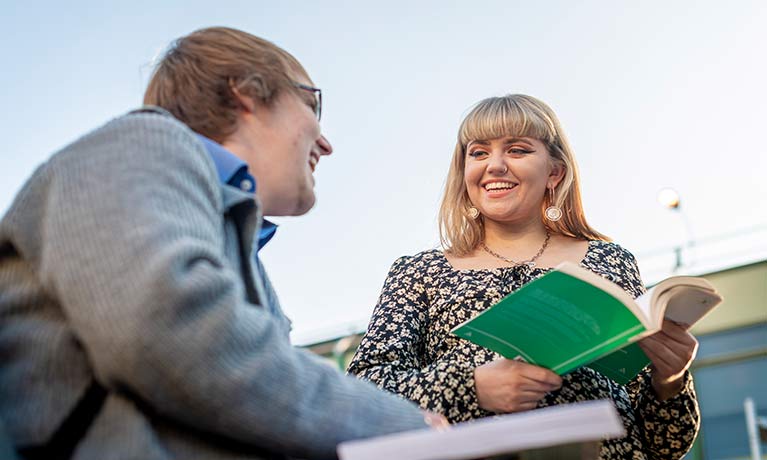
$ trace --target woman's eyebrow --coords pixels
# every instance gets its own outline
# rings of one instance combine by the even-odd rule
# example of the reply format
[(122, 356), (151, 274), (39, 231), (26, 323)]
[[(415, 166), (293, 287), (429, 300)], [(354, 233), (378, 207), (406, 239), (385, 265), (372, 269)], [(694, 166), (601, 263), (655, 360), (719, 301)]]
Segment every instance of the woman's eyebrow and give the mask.
[(505, 139), (504, 140), (504, 145), (507, 145), (517, 143), (522, 143), (532, 148), (533, 146), (531, 142), (528, 139), (519, 137), (510, 137)]
[(490, 142), (486, 140), (471, 140), (466, 146), (467, 149), (474, 145), (480, 145), (485, 146), (490, 145)]

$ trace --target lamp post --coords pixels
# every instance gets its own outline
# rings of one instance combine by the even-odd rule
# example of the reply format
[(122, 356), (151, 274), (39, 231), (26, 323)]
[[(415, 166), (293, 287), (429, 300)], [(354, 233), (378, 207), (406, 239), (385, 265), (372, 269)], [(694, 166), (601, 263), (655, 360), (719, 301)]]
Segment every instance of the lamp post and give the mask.
[(662, 189), (658, 193), (657, 198), (660, 204), (675, 213), (679, 215), (685, 228), (686, 236), (686, 241), (682, 244), (680, 244), (674, 248), (675, 256), (675, 263), (672, 271), (676, 272), (684, 265), (683, 260), (683, 249), (686, 247), (691, 249), (694, 243), (691, 225), (687, 216), (683, 211), (681, 207), (681, 199), (679, 193), (673, 188), (667, 187)]
[(744, 409), (746, 420), (749, 443), (752, 460), (760, 460), (763, 458), (761, 452), (761, 444), (767, 435), (767, 417), (759, 417), (756, 411), (756, 406), (753, 398), (747, 397), (744, 401)]

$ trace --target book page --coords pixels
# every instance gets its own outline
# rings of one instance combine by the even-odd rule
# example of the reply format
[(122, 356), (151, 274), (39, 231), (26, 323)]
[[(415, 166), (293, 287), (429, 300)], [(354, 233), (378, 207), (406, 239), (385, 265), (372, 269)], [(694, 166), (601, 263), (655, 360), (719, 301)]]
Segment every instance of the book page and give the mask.
[(687, 276), (675, 276), (660, 282), (651, 288), (644, 294), (636, 299), (636, 303), (645, 311), (652, 320), (650, 332), (660, 330), (664, 317), (683, 324), (692, 325), (720, 303), (722, 299), (711, 284), (703, 278)]
[(635, 299), (635, 303), (642, 313), (648, 320), (647, 329), (652, 332), (659, 329), (659, 322), (658, 320), (659, 316), (653, 307), (653, 305), (657, 303), (657, 295), (656, 290), (657, 286), (654, 286), (646, 292)]
[(665, 309), (665, 318), (690, 327), (702, 318), (722, 301), (722, 297), (718, 293), (690, 286), (675, 286), (669, 290), (666, 296), (667, 305)]
[(679, 323), (691, 326), (722, 302), (722, 298), (705, 278), (686, 276), (675, 276), (659, 282), (645, 294), (636, 300), (643, 305), (649, 298), (649, 304), (652, 311), (653, 329), (658, 330), (661, 326), (664, 317)]
[(341, 443), (338, 447), (339, 460), (452, 460), (471, 459), (538, 448), (621, 437), (625, 435), (623, 424), (610, 400), (601, 400), (554, 406), (536, 410), (487, 418), (475, 421), (455, 424), (446, 430), (423, 429), (362, 440)]

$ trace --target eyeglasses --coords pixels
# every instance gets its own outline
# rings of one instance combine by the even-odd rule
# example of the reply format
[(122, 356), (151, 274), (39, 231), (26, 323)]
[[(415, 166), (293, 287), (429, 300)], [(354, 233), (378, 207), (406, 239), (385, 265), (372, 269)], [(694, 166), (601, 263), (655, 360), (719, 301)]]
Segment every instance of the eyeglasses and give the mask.
[(313, 106), (314, 112), (319, 122), (321, 118), (322, 106), (322, 94), (321, 89), (302, 84), (300, 83), (294, 82), (294, 87), (307, 91), (312, 92), (315, 102)]

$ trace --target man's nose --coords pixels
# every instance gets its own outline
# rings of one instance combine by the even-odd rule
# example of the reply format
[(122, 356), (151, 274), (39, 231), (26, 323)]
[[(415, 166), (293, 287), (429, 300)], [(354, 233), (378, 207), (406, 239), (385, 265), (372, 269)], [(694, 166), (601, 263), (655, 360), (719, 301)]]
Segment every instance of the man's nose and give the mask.
[(330, 155), (333, 151), (332, 145), (330, 143), (324, 136), (325, 135), (321, 135), (319, 139), (317, 140), (317, 144), (320, 148), (320, 154), (323, 155)]

